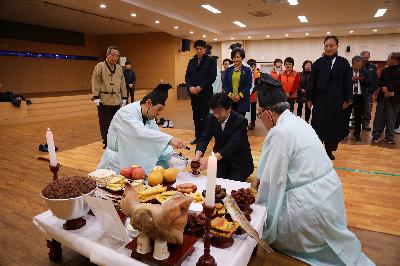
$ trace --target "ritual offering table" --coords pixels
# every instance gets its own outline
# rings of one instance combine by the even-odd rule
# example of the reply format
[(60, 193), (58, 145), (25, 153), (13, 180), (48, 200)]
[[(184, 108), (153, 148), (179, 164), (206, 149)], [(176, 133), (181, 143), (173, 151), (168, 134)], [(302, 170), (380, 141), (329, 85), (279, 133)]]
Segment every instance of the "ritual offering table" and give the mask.
[[(109, 236), (96, 216), (86, 214), (82, 218), (86, 220), (86, 225), (77, 230), (66, 230), (62, 227), (65, 221), (58, 218), (49, 210), (34, 217), (33, 222), (45, 235), (48, 245), (50, 250), (49, 257), (55, 261), (60, 261), (62, 258), (61, 248), (65, 246), (90, 259), (91, 262), (100, 265), (110, 265), (114, 266), (123, 265), (195, 265), (204, 253), (204, 243), (201, 237), (201, 233), (196, 236), (190, 236), (185, 233), (183, 246), (167, 244), (170, 255), (168, 259), (162, 260), (155, 260), (151, 259), (153, 253), (142, 255), (135, 252), (136, 236), (125, 242), (116, 239)], [(211, 246), (210, 253), (215, 259), (217, 265), (230, 265), (241, 266), (247, 265), (257, 244), (257, 242), (246, 234), (238, 235), (232, 234), (233, 243), (230, 247), (222, 249)], [(252, 204), (251, 223), (252, 227), (261, 235), (265, 221), (267, 211), (265, 206)], [(189, 173), (180, 172), (177, 177), (174, 186), (187, 183), (194, 183), (200, 193), (197, 197), (200, 199), (201, 193), (206, 187), (206, 176), (199, 176), (195, 178)], [(231, 191), (250, 187), (249, 183), (234, 181), (223, 179), (217, 179), (216, 183), (226, 189), (226, 194), (230, 195)], [(202, 204), (198, 202), (193, 201), (189, 209), (198, 213), (202, 212)], [(161, 200), (168, 200), (168, 194), (163, 194)], [(203, 229), (197, 223), (192, 229)]]

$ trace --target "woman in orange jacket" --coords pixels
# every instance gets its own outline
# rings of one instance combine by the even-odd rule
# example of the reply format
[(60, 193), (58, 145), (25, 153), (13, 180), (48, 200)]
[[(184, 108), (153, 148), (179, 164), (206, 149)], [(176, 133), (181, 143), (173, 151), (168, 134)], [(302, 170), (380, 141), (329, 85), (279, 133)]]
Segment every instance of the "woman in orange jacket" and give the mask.
[(288, 103), (290, 104), (290, 110), (293, 114), (295, 101), (296, 100), (297, 90), (299, 86), (300, 80), (299, 74), (293, 69), (294, 63), (294, 59), (291, 57), (287, 57), (284, 61), (285, 70), (280, 73), (279, 78), (279, 79), (286, 94)]

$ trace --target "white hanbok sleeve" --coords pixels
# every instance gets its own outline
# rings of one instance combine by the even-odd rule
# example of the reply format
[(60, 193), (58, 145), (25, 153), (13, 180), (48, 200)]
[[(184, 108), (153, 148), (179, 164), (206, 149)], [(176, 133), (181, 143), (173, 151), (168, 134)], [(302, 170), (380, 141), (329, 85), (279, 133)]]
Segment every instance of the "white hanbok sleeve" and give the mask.
[(263, 233), (263, 237), (268, 243), (272, 243), (276, 240), (278, 224), (278, 220), (281, 213), (286, 187), (288, 167), (288, 149), (287, 138), (283, 132), (272, 129), (268, 134), (267, 138), (263, 146), (262, 154), (260, 158), (259, 167), (264, 170), (259, 171), (260, 184), (257, 199), (257, 203), (261, 203), (267, 205), (267, 214), (266, 229)]

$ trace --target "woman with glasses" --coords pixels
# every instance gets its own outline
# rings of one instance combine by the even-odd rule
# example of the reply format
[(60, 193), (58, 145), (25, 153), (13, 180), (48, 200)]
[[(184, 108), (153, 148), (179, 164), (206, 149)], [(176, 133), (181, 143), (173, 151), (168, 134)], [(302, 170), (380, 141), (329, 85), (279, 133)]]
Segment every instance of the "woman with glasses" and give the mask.
[(224, 90), (233, 101), (232, 109), (239, 113), (243, 116), (250, 111), (250, 90), (252, 86), (252, 72), (250, 68), (243, 65), (243, 60), (245, 57), (245, 51), (239, 47), (233, 49), (231, 53), (231, 57), (233, 61), (233, 65), (226, 69), (223, 82), (223, 86)]
[(375, 265), (372, 261), (361, 252), (361, 244), (355, 235), (347, 229), (344, 202), (341, 182), (317, 135), (311, 126), (303, 120), (290, 112), (289, 107), (285, 93), (280, 83), (269, 76), (262, 76), (258, 88), (259, 111), (258, 115), (268, 132), (262, 149), (257, 172), (258, 177), (253, 184), (258, 189), (257, 204), (266, 204), (268, 211), (265, 227), (262, 237), (274, 248), (282, 252), (299, 259), (311, 265)]

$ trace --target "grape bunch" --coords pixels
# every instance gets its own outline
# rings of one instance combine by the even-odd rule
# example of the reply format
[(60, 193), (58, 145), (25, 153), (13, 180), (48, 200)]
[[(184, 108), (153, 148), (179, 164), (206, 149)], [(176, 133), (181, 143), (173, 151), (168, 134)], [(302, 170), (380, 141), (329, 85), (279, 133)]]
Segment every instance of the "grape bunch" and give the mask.
[(232, 190), (231, 195), (235, 200), (239, 207), (242, 205), (248, 206), (254, 203), (255, 202), (255, 198), (250, 189), (248, 188), (246, 189), (242, 188), (238, 190)]

